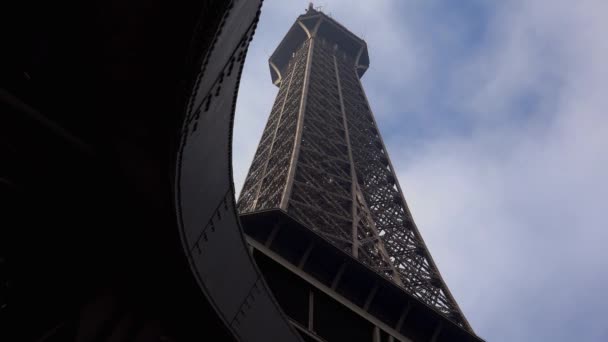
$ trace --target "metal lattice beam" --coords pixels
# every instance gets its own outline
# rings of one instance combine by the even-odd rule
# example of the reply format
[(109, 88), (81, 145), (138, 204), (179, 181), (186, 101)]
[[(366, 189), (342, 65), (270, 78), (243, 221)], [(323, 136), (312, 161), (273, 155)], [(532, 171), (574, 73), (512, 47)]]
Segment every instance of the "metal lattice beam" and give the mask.
[(359, 79), (366, 66), (361, 64), (362, 55), (368, 56), (365, 43), (330, 18), (314, 10), (299, 18), (279, 47), (294, 46), (291, 57), (275, 52), (270, 61), (274, 71), (282, 76), (277, 81), (279, 91), (242, 191), (238, 209), (243, 213), (279, 208), (284, 210), (335, 245), (390, 279), (467, 330), (471, 329), (443, 280), (411, 216)]

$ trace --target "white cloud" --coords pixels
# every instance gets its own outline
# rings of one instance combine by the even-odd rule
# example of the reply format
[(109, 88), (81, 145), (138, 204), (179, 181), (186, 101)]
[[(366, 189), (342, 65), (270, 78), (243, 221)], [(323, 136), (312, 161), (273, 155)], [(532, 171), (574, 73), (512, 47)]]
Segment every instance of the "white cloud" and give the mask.
[[(491, 29), (489, 41), (468, 64), (461, 66), (469, 80), (462, 85), (463, 77), (454, 81), (454, 107), (475, 116), (473, 133), (466, 136), (448, 135), (429, 142), (403, 160), (394, 153), (409, 202), (418, 223), (448, 283), (477, 330), (490, 340), (568, 340), (574, 336), (585, 336), (584, 340), (602, 341), (608, 338), (608, 330), (599, 317), (608, 301), (601, 293), (608, 284), (608, 259), (604, 245), (608, 237), (606, 219), (608, 188), (608, 158), (605, 150), (608, 145), (608, 100), (603, 93), (608, 87), (608, 45), (602, 35), (608, 30), (606, 2), (594, 2), (526, 1), (505, 5)], [(522, 95), (535, 96), (538, 104), (530, 108), (517, 102)]]

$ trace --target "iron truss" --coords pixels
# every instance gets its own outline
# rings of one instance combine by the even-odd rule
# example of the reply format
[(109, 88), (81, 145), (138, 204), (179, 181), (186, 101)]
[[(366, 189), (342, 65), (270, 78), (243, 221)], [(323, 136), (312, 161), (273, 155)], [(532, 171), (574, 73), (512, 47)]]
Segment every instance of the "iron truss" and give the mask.
[[(279, 84), (279, 91), (239, 199), (238, 207), (241, 213), (280, 208), (330, 241), (336, 246), (400, 285), (404, 289), (466, 329), (472, 331), (465, 318), (443, 280), (410, 214), (359, 79), (357, 56), (343, 50), (329, 38), (310, 30), (309, 36), (296, 49), (286, 66)], [(335, 22), (321, 14), (316, 14), (323, 20)]]

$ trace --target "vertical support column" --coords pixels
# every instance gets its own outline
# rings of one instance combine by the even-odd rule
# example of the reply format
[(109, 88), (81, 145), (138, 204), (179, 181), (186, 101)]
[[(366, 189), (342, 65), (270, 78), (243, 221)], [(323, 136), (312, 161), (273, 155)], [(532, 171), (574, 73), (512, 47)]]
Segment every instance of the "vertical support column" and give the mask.
[(314, 293), (311, 288), (311, 290), (309, 290), (309, 297), (308, 316), (308, 330), (312, 332), (314, 332)]
[(289, 94), (293, 78), (298, 65), (298, 61), (296, 60), (291, 68), (291, 73), (284, 96), (283, 100), (277, 121), (276, 126), (274, 130), (272, 139), (270, 143), (270, 149), (268, 153), (269, 157), (265, 161), (263, 169), (261, 178), (258, 182), (253, 201), (252, 207), (255, 211), (259, 197), (265, 175), (268, 168), (268, 164), (270, 159), (270, 156), (275, 145), (277, 133), (282, 121), (285, 105), (290, 94)]
[(287, 211), (287, 203), (292, 191), (296, 167), (300, 149), (301, 143), (304, 119), (306, 108), (306, 103), (308, 94), (310, 78), (310, 71), (312, 59), (312, 55), (315, 41), (315, 37), (311, 36), (309, 39), (309, 46), (307, 56), (305, 73), (302, 88), (303, 88), (298, 115), (294, 146), (288, 170), (287, 180), (280, 204), (280, 209)]
[[(357, 196), (361, 191), (359, 187), (352, 151), (352, 147), (349, 134), (348, 123), (344, 106), (343, 94), (341, 84), (337, 61), (335, 54), (334, 55), (334, 64), (338, 87), (338, 90), (346, 137), (347, 146), (351, 168), (352, 194), (352, 213), (353, 225), (352, 230), (353, 248), (352, 253), (355, 258), (358, 258), (358, 254), (359, 244), (357, 227), (359, 218), (357, 212)], [(391, 267), (393, 280), (399, 285), (403, 285), (399, 272), (392, 261), (383, 241), (374, 222), (371, 223), (371, 228), (377, 241), (382, 241), (375, 246), (379, 249), (383, 259)], [(371, 213), (365, 199), (365, 196), (361, 193), (360, 199), (363, 204), (362, 210), (366, 212), (371, 218)], [(357, 80), (361, 81), (356, 77)]]
[(281, 228), (280, 224), (279, 223), (275, 223), (271, 232), (266, 240), (264, 244), (266, 246), (264, 247), (270, 248), (270, 247), (276, 236)]
[(395, 330), (400, 331), (407, 316), (408, 315), (412, 305), (409, 301), (406, 306), (403, 310), (400, 316), (396, 325), (395, 326)]
[(331, 287), (332, 290), (335, 290), (337, 287), (346, 268), (346, 262), (343, 262), (340, 267), (332, 282)]
[(379, 287), (378, 283), (376, 283), (368, 295), (365, 301), (363, 308), (366, 311), (368, 311), (371, 304), (376, 294)]
[(352, 229), (352, 254), (354, 258), (358, 258), (359, 242), (357, 228), (359, 218), (357, 214), (357, 182), (356, 173), (354, 167), (354, 163), (348, 128), (344, 106), (343, 97), (337, 61), (335, 54), (334, 54), (333, 58), (339, 98), (340, 102), (340, 108), (342, 116), (349, 161), (350, 165), (351, 185), (351, 197), (352, 205), (351, 209)]
[(380, 330), (378, 326), (374, 326), (373, 334), (373, 338), (372, 341), (375, 342), (381, 342), (380, 335)]
[(303, 85), (302, 84), (303, 89), (298, 116), (298, 120), (296, 130), (296, 134), (294, 146), (288, 172), (286, 185), (280, 203), (280, 209), (287, 211), (287, 203), (290, 197), (293, 186), (297, 160), (299, 155), (306, 105), (310, 80), (310, 71), (316, 34), (324, 18), (319, 17), (313, 29), (309, 30), (300, 22), (298, 22), (303, 28), (310, 40)]
[[(357, 195), (359, 191), (358, 181), (356, 173), (351, 144), (347, 118), (344, 106), (344, 102), (337, 59), (334, 53), (333, 58), (340, 102), (340, 106), (342, 115), (345, 134), (350, 165), (351, 179), (352, 213), (352, 255), (356, 258), (358, 258), (359, 243), (358, 234), (358, 223), (359, 219), (357, 211)], [(388, 253), (385, 248), (384, 243), (382, 243), (377, 246), (381, 253), (385, 261), (389, 264), (392, 269), (392, 275), (394, 280), (398, 285), (403, 285), (398, 272), (390, 258)], [(372, 223), (373, 227), (371, 227), (376, 238), (380, 241), (382, 241), (375, 224)], [(365, 211), (369, 211), (365, 202), (365, 198), (361, 195), (361, 200), (366, 208), (364, 208)]]
[[(402, 207), (405, 212), (406, 217), (409, 218), (411, 224), (410, 228), (414, 233), (417, 239), (417, 245), (425, 251), (425, 258), (428, 262), (433, 270), (439, 275), (440, 287), (442, 291), (443, 291), (450, 306), (450, 310), (458, 315), (460, 321), (466, 330), (473, 332), (473, 330), (452, 294), (441, 276), (435, 263), (414, 221), (413, 221), (411, 212), (408, 206), (400, 184), (394, 172), (395, 169), (388, 155), (388, 152), (381, 136), (378, 137), (381, 144), (381, 148), (387, 152), (385, 155), (388, 162), (388, 165), (394, 178), (394, 185), (396, 186), (399, 197), (402, 202)], [(382, 239), (383, 243), (388, 238), (396, 238), (394, 234), (390, 230), (386, 230), (387, 234)], [(395, 273), (393, 278), (402, 286), (403, 282), (399, 273)], [(379, 127), (370, 108), (369, 113), (374, 127)], [(393, 255), (396, 259), (396, 263), (401, 264), (406, 264), (407, 262), (402, 259), (402, 257)], [(356, 81), (360, 89), (363, 90), (363, 86), (359, 77), (355, 77)], [(369, 101), (364, 91), (361, 92), (366, 103), (369, 107)]]
[(308, 246), (304, 253), (300, 259), (297, 266), (298, 266), (299, 269), (302, 269), (307, 261), (314, 247), (314, 243), (311, 241)]

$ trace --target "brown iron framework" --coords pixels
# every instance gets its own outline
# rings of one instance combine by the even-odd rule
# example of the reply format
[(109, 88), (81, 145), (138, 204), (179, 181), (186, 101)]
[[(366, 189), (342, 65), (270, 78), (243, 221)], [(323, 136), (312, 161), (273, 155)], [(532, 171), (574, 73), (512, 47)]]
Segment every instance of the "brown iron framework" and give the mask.
[(270, 59), (271, 73), (279, 91), (243, 188), (238, 205), (241, 214), (279, 208), (354, 257), (397, 284), (465, 329), (472, 330), (442, 278), (413, 220), (404, 198), (360, 81), (369, 63), (366, 43), (323, 13), (310, 8), (306, 14), (300, 16)]

